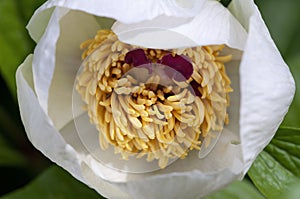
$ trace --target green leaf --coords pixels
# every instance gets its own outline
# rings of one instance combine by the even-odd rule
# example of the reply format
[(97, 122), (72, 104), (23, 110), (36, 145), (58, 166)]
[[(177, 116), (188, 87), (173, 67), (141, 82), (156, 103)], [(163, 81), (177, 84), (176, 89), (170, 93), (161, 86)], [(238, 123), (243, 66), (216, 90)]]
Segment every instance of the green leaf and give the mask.
[(300, 169), (299, 171), (300, 165), (300, 129), (294, 128), (285, 127), (281, 127), (277, 132), (274, 138), (271, 142), (266, 148), (265, 151), (272, 155), (275, 159), (277, 161), (284, 167), (299, 178), (300, 178)]
[(242, 199), (240, 198), (247, 199), (262, 199), (264, 198), (254, 186), (247, 180), (242, 180), (244, 181), (236, 181), (226, 188), (216, 193), (205, 198), (206, 199)]
[(23, 24), (27, 24), (29, 20), (33, 14), (36, 9), (45, 2), (47, 1), (45, 0), (13, 0), (18, 3), (15, 4), (20, 16), (21, 16), (21, 20), (23, 21)]
[(300, 182), (298, 183), (297, 183), (293, 185), (292, 186), (289, 190), (286, 191), (278, 197), (275, 199), (299, 199), (300, 193)]
[(1, 199), (42, 199), (75, 199), (73, 198), (80, 199), (98, 199), (102, 197), (93, 190), (89, 188), (85, 185), (77, 180), (67, 173), (62, 169), (57, 166), (52, 166), (25, 187), (18, 190), (5, 196), (0, 198)]
[(26, 164), (26, 160), (25, 159), (18, 151), (10, 147), (4, 139), (0, 133), (0, 166), (3, 167), (8, 167), (6, 166), (14, 167), (18, 167), (23, 166)]
[(1, 15), (6, 17), (1, 17), (0, 24), (0, 44), (1, 48), (0, 59), (0, 70), (1, 74), (5, 79), (9, 87), (14, 94), (16, 88), (15, 80), (15, 71), (17, 67), (21, 62), (25, 55), (30, 49), (27, 34), (24, 25), (21, 21), (18, 14), (15, 1), (9, 0), (0, 0), (0, 11)]
[(33, 13), (37, 6), (43, 2), (43, 1), (22, 0), (18, 1), (12, 0), (0, 0), (0, 11), (1, 15), (0, 26), (0, 44), (1, 48), (0, 59), (0, 73), (4, 78), (14, 97), (16, 93), (15, 72), (17, 68), (22, 62), (28, 53), (29, 54), (31, 52), (34, 45), (32, 41), (29, 36), (25, 27), (30, 15)]
[(289, 46), (293, 44), (293, 40), (299, 35), (295, 35), (296, 31), (298, 30), (300, 17), (299, 6), (300, 8), (300, 1), (292, 0), (287, 0), (281, 1), (283, 0), (256, 0), (255, 2), (258, 6), (267, 25), (272, 35), (282, 54), (286, 57)]
[(271, 198), (277, 197), (290, 188), (295, 182), (299, 181), (300, 174), (299, 170), (300, 166), (300, 129), (284, 127), (280, 128), (271, 142), (261, 154), (256, 159), (248, 173), (253, 182), (257, 187), (266, 197)]
[[(300, 122), (299, 118), (300, 114), (300, 53), (288, 59), (287, 62), (290, 67), (290, 69), (294, 78), (296, 85), (296, 91), (292, 105), (291, 105), (288, 113), (283, 123), (283, 125), (288, 126), (292, 126), (300, 128)], [(299, 47), (300, 43), (300, 39), (299, 37), (299, 42), (296, 43)], [(298, 34), (300, 34), (300, 29), (299, 32)]]
[(271, 155), (264, 151), (256, 159), (248, 173), (251, 179), (257, 188), (268, 198), (273, 198), (280, 195), (286, 190), (294, 183), (296, 182), (297, 178), (290, 172), (278, 163)]

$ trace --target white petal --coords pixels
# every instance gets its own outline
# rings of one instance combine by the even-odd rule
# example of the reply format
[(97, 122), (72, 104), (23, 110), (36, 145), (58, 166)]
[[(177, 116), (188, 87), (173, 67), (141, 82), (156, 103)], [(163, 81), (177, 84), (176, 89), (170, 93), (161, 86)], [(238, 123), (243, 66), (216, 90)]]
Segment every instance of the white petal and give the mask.
[(41, 11), (42, 6), (40, 9), (36, 10), (33, 16), (26, 27), (27, 28), (32, 39), (37, 43), (38, 43), (45, 31), (50, 19), (52, 14), (54, 10), (54, 7), (50, 9), (43, 10), (43, 12)]
[(44, 34), (40, 41), (37, 45), (34, 51), (33, 64), (33, 78), (35, 87), (35, 91), (40, 104), (42, 108), (47, 115), (48, 112), (48, 99), (49, 91), (54, 70), (56, 61), (55, 57), (56, 53), (56, 43), (59, 37), (60, 32), (59, 27), (59, 19), (63, 17), (69, 10), (63, 9), (55, 9), (49, 21), (49, 25), (46, 29)]
[(240, 132), (245, 166), (245, 174), (260, 151), (267, 145), (274, 135), (284, 116), (287, 112), (294, 95), (295, 89), (295, 84), (288, 67), (283, 60), (272, 39), (267, 29), (257, 8), (252, 1), (236, 0), (231, 3), (231, 10), (241, 21), (248, 31), (248, 38), (240, 68), (241, 88)]
[(101, 16), (115, 19), (122, 22), (127, 23), (133, 23), (142, 21), (152, 19), (158, 16), (163, 15), (181, 17), (189, 17), (194, 16), (198, 13), (201, 8), (202, 4), (208, 0), (191, 0), (187, 1), (177, 0), (126, 0), (118, 1), (120, 0), (91, 0), (87, 1), (75, 0), (67, 0), (63, 1), (59, 0), (49, 0), (38, 9), (34, 14), (29, 23), (27, 27), (32, 38), (37, 42), (39, 41), (42, 35), (46, 28), (47, 24), (54, 9), (54, 7), (60, 7), (75, 10), (81, 11), (97, 16)]
[[(60, 32), (59, 38), (57, 42), (54, 56), (56, 60), (55, 63), (53, 75), (49, 91), (48, 104), (48, 113), (55, 126), (59, 129), (73, 119), (72, 108), (72, 95), (74, 83), (76, 78), (77, 72), (82, 62), (81, 57), (82, 51), (79, 47), (82, 42), (90, 38), (93, 38), (95, 34), (101, 27), (97, 22), (96, 18), (91, 15), (82, 12), (70, 10), (59, 22), (59, 27), (51, 26), (51, 30), (58, 28)], [(45, 70), (43, 57), (41, 57), (39, 68), (41, 72)], [(49, 40), (45, 40), (45, 42), (49, 42)], [(51, 68), (51, 65), (46, 67)]]
[[(93, 172), (83, 161), (87, 152), (76, 135), (76, 131), (73, 122), (67, 125), (59, 132), (54, 128), (49, 118), (45, 114), (39, 105), (37, 98), (33, 90), (33, 78), (31, 64), (32, 66), (32, 55), (30, 55), (18, 69), (16, 74), (18, 98), (21, 116), (27, 135), (32, 144), (46, 156), (54, 162), (66, 170), (79, 180), (97, 190), (101, 194), (110, 198), (126, 198), (124, 193), (114, 186), (98, 177)], [(74, 151), (73, 145), (77, 146)]]
[(186, 159), (177, 161), (164, 170), (159, 171), (145, 175), (145, 177), (129, 181), (125, 183), (118, 183), (117, 185), (123, 190), (128, 193), (134, 198), (200, 198), (209, 194), (223, 187), (233, 181), (241, 178), (243, 173), (242, 171), (243, 167), (240, 151), (241, 150), (239, 145), (233, 145), (229, 143), (230, 132), (224, 131), (220, 140), (211, 153), (204, 159), (199, 160), (198, 158), (197, 151), (192, 151)]
[(32, 57), (30, 54), (25, 61), (18, 69), (16, 74), (17, 84), (17, 89), (18, 99), (20, 110), (22, 120), (28, 137), (34, 146), (42, 152), (46, 156), (53, 161), (67, 170), (75, 177), (80, 180), (84, 182), (80, 169), (80, 165), (76, 153), (72, 147), (66, 143), (57, 130), (53, 126), (51, 122), (40, 107), (33, 89), (32, 69), (31, 67), (32, 61)]
[(216, 44), (226, 44), (233, 48), (243, 50), (247, 36), (247, 34), (245, 30), (226, 8), (216, 1), (208, 1), (201, 5), (202, 8), (196, 16), (192, 18), (177, 18), (173, 16), (169, 16), (163, 15), (158, 17), (153, 20), (143, 21), (139, 23), (131, 24), (123, 23), (119, 22), (115, 23), (112, 29), (118, 36), (120, 40), (126, 43), (152, 48), (175, 48)]
[(92, 38), (97, 30), (101, 28), (96, 19), (96, 18), (91, 15), (77, 11), (71, 11), (61, 8), (56, 8), (51, 18), (45, 33), (38, 44), (35, 50), (33, 66), (35, 87), (37, 95), (41, 105), (46, 113), (52, 118), (54, 125), (59, 129), (67, 123), (73, 118), (72, 113), (72, 92), (76, 74), (81, 62), (81, 56), (82, 50), (79, 49), (80, 44), (87, 39)]
[(50, 8), (57, 7), (61, 7), (76, 10), (82, 11), (93, 15), (109, 17), (125, 23), (133, 23), (152, 19), (160, 15), (174, 16), (181, 17), (188, 17), (195, 16), (202, 8), (202, 4), (208, 0), (190, 0), (186, 1), (178, 0), (138, 0), (140, 1), (132, 0), (91, 0), (87, 1), (75, 0), (49, 0), (36, 11), (31, 22), (35, 23), (39, 23), (33, 18), (39, 18), (40, 13)]
[[(201, 198), (210, 194), (214, 190), (219, 189), (226, 186), (230, 181), (236, 180), (237, 176), (232, 173), (228, 170), (225, 170), (220, 173), (209, 174), (199, 171), (195, 170), (188, 173), (175, 173), (167, 177), (165, 176), (154, 176), (141, 180), (134, 181), (122, 184), (120, 184), (120, 187), (130, 193), (134, 199), (144, 198), (142, 199), (163, 198), (181, 199), (184, 198)], [(227, 182), (226, 182), (222, 179), (227, 179)]]
[[(98, 175), (97, 170), (98, 169), (94, 169), (93, 165), (96, 163), (99, 165), (99, 161), (97, 163), (93, 157), (91, 157), (90, 153), (87, 149), (82, 143), (77, 131), (78, 131), (76, 124), (72, 121), (69, 123), (60, 130), (60, 133), (63, 137), (65, 141), (75, 149), (78, 157), (80, 161), (81, 170), (83, 177), (87, 184), (98, 192), (103, 196), (109, 198), (129, 198), (126, 193), (125, 193), (118, 188), (114, 185), (104, 180), (103, 179), (102, 177)], [(105, 169), (107, 168), (103, 166), (100, 168)], [(105, 170), (101, 172), (105, 172), (108, 170)]]
[[(218, 143), (211, 153), (203, 159), (198, 159), (198, 152), (196, 151), (191, 152), (187, 158), (183, 160), (178, 160), (166, 168), (158, 171), (140, 174), (119, 172), (102, 165), (90, 155), (85, 156), (84, 163), (84, 168), (88, 168), (83, 173), (84, 176), (91, 180), (93, 188), (99, 186), (99, 182), (102, 177), (134, 198), (196, 198), (205, 196), (216, 190), (220, 189), (234, 180), (240, 179), (243, 175), (243, 165), (240, 145), (231, 144), (231, 141), (238, 139), (232, 132), (227, 129), (222, 133), (220, 141)], [(100, 193), (106, 190), (101, 190)]]
[[(49, 0), (44, 4), (35, 12), (27, 26), (30, 35), (35, 42), (39, 42), (45, 31), (52, 14), (54, 14), (58, 21), (61, 16), (57, 13), (53, 13), (56, 6), (57, 7), (81, 11), (97, 16), (112, 18), (125, 23), (134, 23), (155, 18), (156, 17), (162, 15), (177, 17), (193, 17), (201, 10), (203, 3), (208, 0), (191, 0), (187, 1), (175, 0), (125, 0), (121, 1), (117, 0), (91, 0), (87, 1), (75, 0), (67, 0), (63, 1), (57, 0)], [(57, 35), (53, 35), (54, 38)]]

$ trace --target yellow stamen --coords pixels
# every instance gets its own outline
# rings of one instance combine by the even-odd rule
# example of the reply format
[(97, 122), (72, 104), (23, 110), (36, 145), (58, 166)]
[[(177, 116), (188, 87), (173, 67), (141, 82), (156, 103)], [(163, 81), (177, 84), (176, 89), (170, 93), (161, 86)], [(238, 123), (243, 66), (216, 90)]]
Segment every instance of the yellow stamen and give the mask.
[[(183, 158), (188, 155), (188, 151), (194, 149), (200, 150), (202, 139), (211, 139), (210, 131), (215, 130), (222, 131), (224, 124), (229, 124), (229, 117), (226, 110), (229, 105), (229, 92), (232, 92), (231, 82), (226, 73), (224, 63), (231, 60), (231, 55), (220, 55), (221, 50), (226, 46), (220, 45), (175, 49), (150, 49), (142, 48), (150, 62), (155, 63), (168, 53), (187, 56), (191, 60), (194, 71), (189, 80), (177, 82), (173, 79), (170, 85), (162, 86), (160, 75), (151, 75), (143, 83), (133, 74), (125, 74), (134, 66), (124, 62), (126, 53), (139, 47), (123, 43), (110, 30), (100, 30), (95, 37), (84, 42), (80, 45), (80, 49), (85, 49), (82, 55), (84, 69), (82, 73), (78, 75), (76, 88), (87, 105), (87, 109), (91, 122), (95, 124), (99, 132), (99, 140), (101, 149), (107, 149), (109, 145), (115, 146), (115, 152), (120, 153), (123, 159), (128, 159), (129, 156), (134, 155), (138, 158), (147, 155), (147, 161), (158, 160), (159, 167), (164, 168), (168, 165), (169, 159), (178, 158)], [(196, 91), (201, 94), (195, 97), (193, 90), (189, 89), (189, 84), (193, 81), (197, 83)]]

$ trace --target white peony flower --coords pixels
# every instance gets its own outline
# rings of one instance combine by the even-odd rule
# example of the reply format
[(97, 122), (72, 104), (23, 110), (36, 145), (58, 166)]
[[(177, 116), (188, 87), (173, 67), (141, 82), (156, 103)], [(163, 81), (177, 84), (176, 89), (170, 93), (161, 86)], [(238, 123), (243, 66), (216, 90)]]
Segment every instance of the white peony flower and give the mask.
[[(197, 198), (205, 196), (244, 176), (257, 156), (271, 140), (288, 109), (295, 91), (294, 81), (288, 68), (272, 40), (268, 31), (254, 2), (250, 0), (233, 0), (227, 9), (217, 1), (207, 0), (192, 0), (188, 1), (174, 0), (121, 0), (91, 0), (87, 1), (75, 0), (49, 0), (36, 11), (27, 27), (31, 36), (37, 44), (34, 53), (28, 56), (17, 72), (18, 97), (21, 115), (28, 137), (35, 147), (51, 160), (61, 166), (75, 177), (108, 198)], [(230, 122), (225, 126), (220, 134), (213, 135), (208, 139), (204, 139), (209, 148), (205, 146), (200, 151), (192, 150), (182, 159), (170, 161), (157, 167), (157, 163), (131, 157), (127, 161), (120, 159), (120, 154), (114, 154), (112, 150), (102, 150), (99, 145), (95, 125), (89, 123), (89, 119), (101, 130), (101, 126), (93, 120), (92, 110), (90, 110), (88, 119), (86, 112), (79, 107), (83, 104), (78, 93), (74, 91), (85, 62), (89, 60), (95, 51), (91, 48), (90, 56), (83, 63), (81, 56), (83, 52), (79, 47), (82, 43), (94, 37), (102, 29), (111, 29), (120, 41), (133, 49), (137, 47), (148, 49), (177, 49), (171, 52), (179, 53), (180, 49), (190, 49), (194, 47), (226, 44), (221, 54), (232, 54), (232, 60), (226, 64), (226, 71), (231, 81), (230, 105), (227, 109)]]

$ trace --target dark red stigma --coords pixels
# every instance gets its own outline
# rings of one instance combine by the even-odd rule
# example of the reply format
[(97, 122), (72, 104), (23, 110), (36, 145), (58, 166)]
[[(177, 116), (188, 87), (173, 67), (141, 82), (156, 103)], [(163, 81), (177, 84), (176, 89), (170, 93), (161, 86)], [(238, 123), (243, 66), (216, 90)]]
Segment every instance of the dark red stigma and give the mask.
[[(193, 67), (191, 63), (186, 57), (178, 55), (173, 56), (172, 54), (168, 54), (164, 56), (160, 61), (161, 64), (166, 65), (170, 67), (181, 74), (181, 75), (176, 74), (172, 77), (177, 81), (184, 81), (188, 79), (189, 79), (193, 72)], [(184, 77), (185, 79), (182, 78)]]
[(139, 65), (149, 64), (150, 62), (147, 57), (143, 49), (137, 49), (133, 50), (129, 52), (125, 55), (125, 63), (129, 64), (133, 64), (134, 67), (141, 66)]
[[(184, 81), (188, 80), (191, 76), (193, 72), (193, 66), (191, 62), (189, 61), (187, 57), (179, 55), (175, 55), (175, 56), (170, 53), (162, 57), (162, 59), (157, 62), (163, 65), (169, 66), (170, 68), (166, 67), (164, 70), (167, 75), (177, 81)], [(136, 49), (129, 52), (125, 55), (125, 63), (130, 64), (131, 64), (135, 67), (141, 66), (147, 68), (151, 73), (152, 70), (151, 61), (149, 61), (143, 49)], [(194, 90), (194, 91), (197, 96), (201, 96), (201, 94), (198, 89), (199, 84), (197, 82), (193, 81), (192, 80), (191, 85)]]

